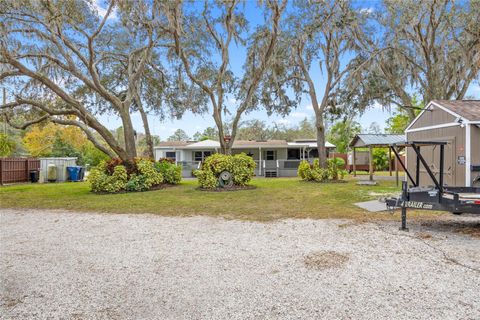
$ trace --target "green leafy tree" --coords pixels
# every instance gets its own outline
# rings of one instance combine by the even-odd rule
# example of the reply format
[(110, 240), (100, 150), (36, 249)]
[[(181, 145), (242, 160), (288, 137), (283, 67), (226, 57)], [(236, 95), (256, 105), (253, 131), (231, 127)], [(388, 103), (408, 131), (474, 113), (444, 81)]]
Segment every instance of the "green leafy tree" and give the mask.
[(8, 135), (1, 133), (0, 134), (0, 157), (7, 157), (14, 153), (16, 148), (15, 143)]
[(191, 139), (183, 129), (178, 129), (170, 136), (169, 136), (167, 140), (170, 141), (187, 141)]
[[(292, 104), (281, 90), (261, 91), (262, 84), (272, 78), (270, 72), (276, 56), (276, 46), (279, 36), (281, 18), (287, 4), (287, 0), (271, 0), (258, 3), (264, 20), (256, 23), (255, 28), (249, 28), (244, 4), (237, 0), (231, 1), (205, 1), (203, 10), (190, 10), (191, 2), (178, 2), (168, 11), (170, 26), (174, 42), (174, 52), (181, 64), (182, 68), (188, 79), (208, 97), (217, 130), (222, 153), (229, 155), (240, 126), (242, 117), (245, 113), (264, 107), (269, 113), (280, 110), (289, 110)], [(246, 47), (245, 61), (238, 61), (238, 56), (232, 61), (232, 52)], [(225, 128), (225, 114), (231, 114), (230, 129)], [(239, 64), (244, 66), (236, 76), (231, 66)], [(227, 141), (223, 138), (229, 133), (232, 138)]]
[[(385, 0), (377, 14), (371, 15), (376, 32), (366, 31), (360, 35), (362, 45), (369, 47), (368, 51), (373, 52), (382, 50), (381, 54), (376, 56), (367, 80), (361, 82), (372, 97), (383, 105), (403, 108), (402, 114), (407, 115), (410, 121), (416, 117), (415, 109), (404, 107), (413, 105), (416, 94), (425, 105), (433, 99), (458, 100), (463, 99), (470, 85), (478, 79), (480, 67), (480, 16), (480, 1), (435, 1), (431, 0), (421, 1), (405, 1)], [(396, 120), (396, 125), (400, 125), (401, 117)]]
[(415, 95), (412, 100), (412, 107), (415, 107), (409, 109), (412, 111), (408, 112), (403, 108), (397, 108), (397, 112), (391, 117), (387, 119), (387, 125), (385, 131), (391, 134), (404, 134), (406, 129), (412, 120), (409, 114), (412, 114), (415, 118), (419, 114), (424, 107), (423, 103), (418, 101)]
[[(0, 79), (13, 91), (11, 96), (16, 98), (0, 107), (9, 111), (11, 125), (24, 129), (36, 123), (47, 121), (62, 125), (76, 126), (82, 130), (96, 147), (112, 157), (118, 157), (130, 163), (137, 155), (135, 136), (131, 114), (140, 113), (150, 152), (153, 157), (153, 146), (148, 123), (148, 113), (163, 115), (163, 110), (169, 110), (173, 116), (180, 117), (187, 108), (197, 112), (205, 99), (178, 77), (176, 72), (167, 69), (167, 48), (172, 45), (166, 11), (170, 11), (169, 2), (155, 1), (108, 1), (105, 13), (101, 15), (89, 1), (47, 1), (24, 0), (20, 1), (1, 1), (0, 58), (1, 62)], [(122, 123), (123, 146), (99, 116), (107, 112), (118, 117)], [(110, 19), (115, 11), (119, 19)], [(30, 116), (28, 122), (23, 118), (26, 113)]]
[[(354, 9), (349, 1), (332, 1), (315, 2), (301, 1), (296, 1), (289, 17), (289, 24), (285, 24), (280, 43), (281, 47), (278, 51), (282, 53), (282, 63), (275, 70), (274, 78), (277, 86), (290, 86), (297, 95), (307, 94), (315, 114), (315, 125), (320, 167), (326, 169), (327, 161), (325, 144), (326, 130), (325, 122), (328, 115), (333, 114), (344, 115), (346, 110), (357, 112), (365, 109), (368, 105), (368, 101), (362, 98), (362, 94), (358, 91), (362, 69), (366, 67), (375, 54), (365, 55), (358, 51), (357, 38), (359, 27), (363, 21), (363, 13)], [(319, 78), (313, 73), (314, 69), (321, 74), (322, 86), (314, 80)]]
[(218, 140), (219, 137), (218, 132), (214, 127), (208, 127), (202, 132), (196, 132), (193, 136), (193, 140), (197, 141), (212, 140)]
[(271, 138), (271, 132), (264, 121), (258, 120), (253, 120), (245, 121), (239, 129), (237, 135), (237, 139), (242, 140), (267, 140)]
[(348, 147), (350, 142), (357, 133), (358, 135), (361, 131), (361, 127), (359, 123), (355, 121), (349, 120), (344, 120), (340, 121), (335, 122), (328, 132), (327, 136), (327, 140), (336, 146), (336, 150), (341, 153), (345, 153), (348, 151)]

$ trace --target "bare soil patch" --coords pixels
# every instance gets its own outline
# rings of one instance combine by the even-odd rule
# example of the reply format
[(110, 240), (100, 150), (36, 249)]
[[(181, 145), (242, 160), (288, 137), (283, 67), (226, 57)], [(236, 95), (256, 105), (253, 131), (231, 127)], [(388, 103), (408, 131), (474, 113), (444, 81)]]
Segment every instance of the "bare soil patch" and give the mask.
[(306, 256), (304, 260), (305, 265), (310, 268), (320, 270), (331, 268), (337, 268), (343, 266), (349, 259), (348, 255), (342, 254), (332, 251), (325, 251), (321, 252), (317, 252)]

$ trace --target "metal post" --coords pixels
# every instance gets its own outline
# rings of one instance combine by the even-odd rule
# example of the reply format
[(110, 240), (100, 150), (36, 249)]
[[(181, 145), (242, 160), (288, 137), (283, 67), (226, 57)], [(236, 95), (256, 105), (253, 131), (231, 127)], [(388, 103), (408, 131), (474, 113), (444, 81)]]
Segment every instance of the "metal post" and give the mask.
[(397, 188), (399, 185), (399, 176), (398, 163), (398, 159), (395, 158), (394, 167), (395, 165), (396, 183)]
[(444, 145), (440, 145), (440, 162), (439, 167), (440, 165), (439, 172), (439, 184), (441, 188), (439, 191), (439, 200), (440, 204), (442, 201), (442, 197), (444, 181)]
[(406, 201), (408, 200), (408, 185), (407, 181), (402, 181), (402, 198), (401, 217), (401, 226), (399, 230), (408, 232), (409, 230), (406, 225), (407, 213)]
[(417, 154), (417, 158), (420, 158), (420, 160), (431, 179), (434, 183), (439, 192), (443, 192), (443, 187), (441, 186), (440, 185), (438, 181), (432, 172), (429, 166), (421, 154), (420, 149), (419, 147), (414, 144), (412, 144), (412, 147), (413, 149), (416, 153)]
[(401, 161), (400, 156), (398, 152), (395, 148), (395, 145), (392, 150), (393, 150), (395, 155), (397, 159), (397, 163), (401, 163), (400, 164), (408, 178), (414, 186), (417, 186), (415, 181), (413, 179), (406, 167), (404, 163)]
[[(417, 156), (416, 161), (416, 185), (419, 186), (420, 186), (420, 157)], [(420, 147), (418, 147), (418, 151), (420, 152)]]

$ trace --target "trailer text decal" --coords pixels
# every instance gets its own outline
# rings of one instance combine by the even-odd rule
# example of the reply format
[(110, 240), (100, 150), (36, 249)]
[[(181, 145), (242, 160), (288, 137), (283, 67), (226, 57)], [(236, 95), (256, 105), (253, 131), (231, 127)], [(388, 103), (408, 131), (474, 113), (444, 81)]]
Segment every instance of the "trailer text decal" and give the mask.
[(413, 201), (404, 201), (402, 206), (411, 208), (426, 209), (432, 209), (433, 207), (433, 205), (431, 204), (421, 202)]

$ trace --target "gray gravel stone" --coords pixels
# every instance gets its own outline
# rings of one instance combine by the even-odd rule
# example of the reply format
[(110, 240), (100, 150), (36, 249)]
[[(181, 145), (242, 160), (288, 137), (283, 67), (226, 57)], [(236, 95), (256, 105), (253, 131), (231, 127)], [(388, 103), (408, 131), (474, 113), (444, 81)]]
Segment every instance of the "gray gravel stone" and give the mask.
[[(480, 239), (452, 232), (444, 222), (437, 228), (435, 222), (427, 227), (411, 224), (409, 234), (398, 231), (398, 223), (389, 222), (357, 224), (344, 220), (284, 220), (266, 223), (248, 222), (205, 217), (175, 218), (150, 215), (124, 215), (76, 213), (57, 211), (29, 211), (0, 210), (0, 319), (279, 319), (480, 319)], [(478, 227), (478, 217), (451, 217), (457, 221)], [(321, 268), (312, 268), (311, 257), (326, 259), (331, 256), (339, 261), (320, 261)]]

